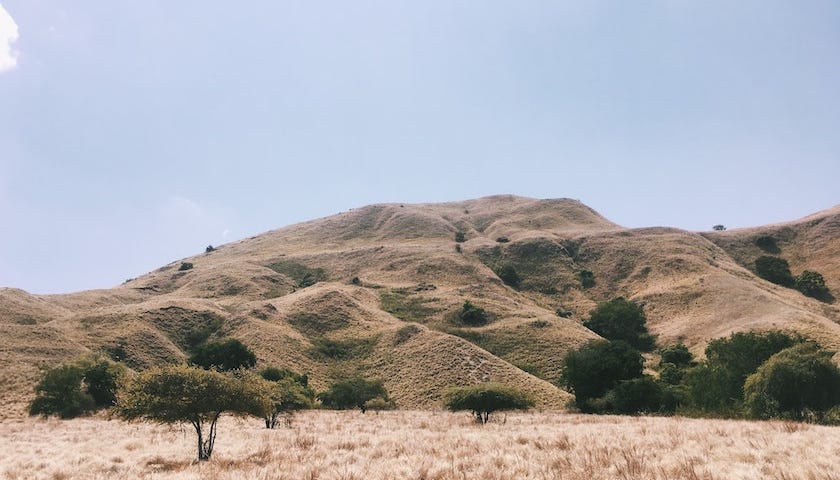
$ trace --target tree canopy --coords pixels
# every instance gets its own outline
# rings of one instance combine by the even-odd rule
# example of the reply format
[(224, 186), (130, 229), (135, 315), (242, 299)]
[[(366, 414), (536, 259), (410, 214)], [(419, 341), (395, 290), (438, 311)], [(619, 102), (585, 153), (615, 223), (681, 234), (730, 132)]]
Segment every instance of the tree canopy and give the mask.
[(496, 383), (486, 383), (472, 386), (450, 389), (445, 394), (447, 408), (452, 411), (460, 411), (464, 410), (471, 411), (479, 423), (486, 424), (491, 413), (498, 411), (513, 410), (526, 410), (534, 405), (534, 401), (526, 394), (518, 390), (508, 386)]
[(214, 369), (222, 371), (227, 371), (245, 368), (250, 368), (256, 365), (256, 356), (250, 349), (237, 339), (226, 339), (228, 340), (208, 342), (197, 346), (189, 359), (190, 364), (206, 369)]
[(585, 412), (594, 410), (589, 400), (600, 398), (621, 381), (641, 377), (644, 362), (641, 354), (625, 342), (617, 341), (592, 340), (579, 348), (569, 352), (565, 358), (560, 382), (575, 396), (577, 406)]
[(641, 351), (651, 351), (655, 343), (654, 339), (649, 333), (646, 326), (646, 316), (641, 306), (622, 297), (619, 297), (599, 305), (590, 312), (590, 317), (582, 324), (594, 332), (609, 340), (620, 340)]
[(367, 409), (367, 402), (379, 397), (386, 401), (389, 401), (388, 393), (384, 386), (384, 382), (380, 380), (370, 380), (359, 377), (355, 377), (332, 384), (328, 390), (317, 395), (317, 398), (327, 407), (341, 410), (346, 409), (359, 408), (364, 414)]
[(185, 366), (171, 366), (146, 371), (130, 378), (119, 392), (115, 413), (125, 420), (141, 420), (164, 424), (190, 423), (196, 431), (198, 459), (203, 461), (210, 459), (215, 443), (217, 422), (220, 416), (225, 412), (237, 415), (252, 415), (261, 417), (272, 407), (261, 382), (231, 374)]

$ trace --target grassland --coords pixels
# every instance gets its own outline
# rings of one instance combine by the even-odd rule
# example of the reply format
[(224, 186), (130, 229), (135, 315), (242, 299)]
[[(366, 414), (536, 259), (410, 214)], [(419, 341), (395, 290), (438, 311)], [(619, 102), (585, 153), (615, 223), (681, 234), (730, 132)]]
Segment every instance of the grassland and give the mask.
[(734, 480), (738, 479), (839, 480), (840, 428), (781, 422), (758, 422), (645, 417), (593, 416), (552, 413), (503, 414), (484, 427), (475, 424), (466, 413), (399, 411), (363, 415), (358, 412), (309, 411), (296, 416), (290, 426), (266, 431), (258, 420), (222, 419), (213, 460), (201, 464), (194, 462), (194, 434), (191, 428), (133, 424), (101, 419), (81, 419), (69, 421), (24, 419), (0, 422), (0, 478), (12, 480), (61, 479), (300, 479), (344, 480), (357, 479), (551, 479), (582, 480), (615, 479), (666, 480), (681, 479)]

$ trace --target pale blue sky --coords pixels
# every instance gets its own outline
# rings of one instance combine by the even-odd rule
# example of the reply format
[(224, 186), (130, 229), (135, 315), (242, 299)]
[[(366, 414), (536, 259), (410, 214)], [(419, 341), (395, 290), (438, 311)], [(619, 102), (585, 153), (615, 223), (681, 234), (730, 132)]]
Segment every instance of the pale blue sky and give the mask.
[(278, 227), (372, 203), (449, 201), (506, 193), (543, 198), (576, 197), (615, 222), (630, 227), (667, 225), (702, 231), (719, 222), (731, 228), (794, 219), (840, 203), (840, 3), (834, 0), (644, 1), (253, 1), (247, 2), (131, 0), (0, 0), (13, 22), (0, 21), (0, 282), (41, 294), (108, 287), (203, 249)]

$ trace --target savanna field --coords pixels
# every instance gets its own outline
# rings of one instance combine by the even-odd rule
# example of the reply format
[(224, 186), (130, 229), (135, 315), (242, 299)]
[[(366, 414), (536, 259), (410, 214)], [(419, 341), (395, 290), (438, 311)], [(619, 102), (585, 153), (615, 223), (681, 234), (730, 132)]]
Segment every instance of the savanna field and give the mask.
[(95, 418), (64, 421), (53, 419), (6, 419), (0, 425), (0, 473), (3, 479), (322, 479), (589, 479), (796, 479), (819, 480), (840, 479), (840, 428), (778, 421), (760, 422), (682, 418), (603, 416), (550, 413), (498, 414), (484, 427), (477, 425), (467, 413), (400, 411), (361, 414), (357, 411), (310, 411), (297, 414), (290, 423), (268, 431), (258, 419), (224, 418), (220, 423), (215, 452), (210, 462), (195, 462), (195, 433), (190, 426), (160, 426)]

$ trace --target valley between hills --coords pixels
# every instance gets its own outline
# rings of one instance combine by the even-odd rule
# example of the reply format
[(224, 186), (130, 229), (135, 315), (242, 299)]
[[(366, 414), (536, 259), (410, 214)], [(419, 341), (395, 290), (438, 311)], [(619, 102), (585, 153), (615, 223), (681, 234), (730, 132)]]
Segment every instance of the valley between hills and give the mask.
[[(698, 356), (709, 341), (739, 331), (781, 330), (801, 334), (836, 352), (840, 347), (840, 309), (834, 302), (815, 299), (759, 278), (753, 271), (756, 258), (767, 254), (787, 260), (794, 275), (809, 269), (821, 273), (831, 294), (840, 296), (840, 206), (788, 223), (725, 231), (692, 232), (666, 227), (630, 229), (614, 224), (577, 200), (562, 199), (542, 200), (503, 195), (450, 203), (373, 205), (272, 231), (173, 262), (112, 289), (56, 295), (35, 295), (13, 288), (0, 288), (0, 403), (7, 405), (0, 418), (24, 416), (42, 365), (51, 365), (93, 352), (123, 361), (134, 370), (184, 361), (196, 342), (216, 338), (236, 337), (256, 352), (259, 366), (271, 365), (309, 374), (311, 385), (321, 390), (335, 380), (352, 374), (382, 379), (398, 407), (410, 409), (438, 409), (446, 387), (492, 381), (513, 385), (535, 396), (540, 409), (563, 409), (571, 396), (556, 386), (564, 353), (598, 336), (581, 324), (595, 305), (621, 295), (644, 306), (649, 328), (661, 346), (683, 341)], [(483, 326), (463, 325), (456, 314), (466, 300), (486, 311), (489, 319)], [(520, 280), (514, 289), (496, 274), (502, 266), (514, 267)], [(757, 239), (772, 239), (771, 249)]]

